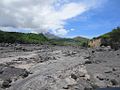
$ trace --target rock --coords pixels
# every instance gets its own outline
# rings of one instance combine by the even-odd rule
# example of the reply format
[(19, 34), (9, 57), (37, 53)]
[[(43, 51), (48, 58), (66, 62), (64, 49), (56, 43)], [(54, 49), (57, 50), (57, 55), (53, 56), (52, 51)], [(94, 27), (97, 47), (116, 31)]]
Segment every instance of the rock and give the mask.
[(78, 53), (77, 52), (69, 51), (65, 51), (67, 52), (63, 52), (64, 56), (74, 56)]
[(51, 60), (57, 60), (57, 58), (53, 56), (47, 55), (38, 55), (38, 59), (34, 60), (39, 63), (45, 62)]
[(76, 80), (70, 77), (69, 77), (64, 80), (68, 83), (66, 84), (72, 86), (70, 85), (74, 85), (78, 82), (74, 81)]
[(118, 57), (120, 54), (117, 54)]
[(10, 87), (10, 83), (8, 81), (4, 81), (2, 84), (2, 88), (6, 88)]
[(85, 61), (85, 64), (92, 64), (92, 61), (88, 60), (89, 61)]
[(89, 87), (85, 87), (84, 90), (93, 90), (93, 89)]
[(99, 86), (95, 84), (90, 85), (92, 86), (92, 90), (97, 90), (95, 89), (99, 88)]
[(63, 87), (63, 89), (69, 89), (69, 86), (65, 86), (67, 87)]
[(98, 78), (100, 80), (104, 80), (105, 78), (101, 75), (100, 75), (95, 78)]
[(117, 68), (114, 68), (111, 70), (116, 71), (117, 71)]
[(22, 78), (26, 78), (29, 74), (29, 72), (25, 70), (24, 71), (20, 76), (22, 76)]
[(5, 80), (4, 80), (2, 84), (2, 88), (8, 88), (12, 85), (9, 84), (13, 81), (9, 79)]
[(77, 80), (77, 76), (75, 74), (71, 74), (71, 78), (74, 78), (72, 79)]
[(22, 76), (24, 78), (28, 76), (29, 72), (27, 70), (13, 67), (7, 66), (5, 66), (2, 74), (1, 75), (2, 78), (6, 79), (11, 78), (11, 79), (17, 77)]
[(95, 53), (95, 51), (92, 51), (92, 53)]
[(98, 76), (96, 77), (100, 80), (104, 80), (104, 78)]
[(3, 72), (3, 70), (0, 70), (0, 74), (4, 73)]
[(70, 54), (75, 55), (77, 54), (77, 52), (73, 52)]
[(99, 64), (102, 63), (102, 60), (95, 60), (94, 62), (95, 64)]
[(115, 85), (118, 85), (118, 83), (115, 79), (113, 79), (111, 80), (110, 81), (113, 86)]
[(85, 73), (81, 72), (80, 72), (79, 76), (81, 77), (85, 77)]
[(25, 59), (20, 57), (19, 56), (18, 61), (24, 61)]
[(106, 70), (105, 68), (104, 73), (109, 73), (107, 74), (112, 73), (112, 69), (110, 68), (107, 69)]
[(48, 87), (43, 87), (39, 90), (49, 90)]
[(57, 58), (53, 56), (52, 58), (53, 60), (57, 60)]
[(92, 57), (90, 56), (86, 56), (88, 57), (84, 57), (84, 59), (90, 59)]
[(105, 73), (112, 73), (112, 71), (105, 71)]
[(9, 78), (5, 80), (8, 81), (10, 83), (13, 81)]

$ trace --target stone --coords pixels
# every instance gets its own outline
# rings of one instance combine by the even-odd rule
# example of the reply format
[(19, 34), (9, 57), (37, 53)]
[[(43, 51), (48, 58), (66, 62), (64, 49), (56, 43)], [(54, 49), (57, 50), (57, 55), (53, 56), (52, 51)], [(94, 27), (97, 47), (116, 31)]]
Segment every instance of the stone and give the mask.
[(90, 59), (92, 57), (90, 56), (86, 56), (88, 57), (84, 57), (84, 59)]
[(101, 81), (106, 80), (106, 76), (103, 74), (96, 74), (96, 78)]
[(22, 76), (22, 78), (26, 78), (29, 74), (29, 72), (25, 70), (20, 76)]
[(111, 80), (110, 81), (113, 86), (115, 85), (118, 85), (118, 83), (115, 79), (113, 79)]
[(120, 54), (117, 54), (118, 57)]
[(69, 89), (69, 86), (65, 86), (67, 87), (63, 87), (63, 89)]
[(92, 51), (92, 53), (95, 53), (95, 51)]
[(74, 78), (72, 79), (77, 80), (77, 76), (75, 74), (71, 74), (71, 78)]
[(2, 84), (2, 88), (8, 88), (12, 85), (9, 84), (13, 81), (10, 79), (6, 79), (8, 80), (4, 80)]
[(82, 72), (81, 71), (79, 76), (81, 77), (85, 77), (85, 73)]
[(104, 77), (102, 76), (98, 76), (96, 77), (100, 80), (104, 80)]
[(92, 90), (97, 90), (95, 89), (99, 88), (99, 86), (95, 84), (91, 84)]
[(85, 64), (92, 64), (92, 61), (88, 60), (89, 61), (85, 61)]
[(114, 68), (111, 70), (116, 71), (117, 71), (117, 68)]
[(85, 87), (84, 90), (93, 90), (93, 89), (89, 87)]

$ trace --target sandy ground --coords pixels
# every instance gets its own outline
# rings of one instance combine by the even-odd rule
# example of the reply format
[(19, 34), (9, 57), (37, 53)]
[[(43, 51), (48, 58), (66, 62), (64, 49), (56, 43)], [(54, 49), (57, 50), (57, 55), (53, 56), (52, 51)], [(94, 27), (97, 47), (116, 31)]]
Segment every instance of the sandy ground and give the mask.
[(0, 49), (0, 90), (67, 90), (93, 90), (97, 88), (112, 87), (120, 87), (120, 50), (115, 51), (113, 50), (109, 50), (105, 48), (99, 48), (95, 49), (85, 48), (76, 47), (68, 46), (70, 47), (62, 46), (57, 46), (37, 45), (22, 45), (16, 46), (12, 45), (14, 46), (1, 46)]

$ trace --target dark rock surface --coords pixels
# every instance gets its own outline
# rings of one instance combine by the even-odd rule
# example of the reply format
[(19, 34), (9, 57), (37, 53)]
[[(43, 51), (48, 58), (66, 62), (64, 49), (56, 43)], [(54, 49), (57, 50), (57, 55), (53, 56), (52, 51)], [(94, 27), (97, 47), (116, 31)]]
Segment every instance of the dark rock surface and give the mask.
[(20, 77), (23, 78), (27, 77), (29, 74), (29, 72), (27, 70), (13, 67), (14, 66), (9, 66), (4, 64), (0, 64), (0, 73), (1, 71), (0, 75), (0, 79), (2, 82), (0, 84), (1, 84), (0, 87), (6, 89), (4, 88), (9, 88), (10, 87), (12, 82), (14, 82), (20, 78)]

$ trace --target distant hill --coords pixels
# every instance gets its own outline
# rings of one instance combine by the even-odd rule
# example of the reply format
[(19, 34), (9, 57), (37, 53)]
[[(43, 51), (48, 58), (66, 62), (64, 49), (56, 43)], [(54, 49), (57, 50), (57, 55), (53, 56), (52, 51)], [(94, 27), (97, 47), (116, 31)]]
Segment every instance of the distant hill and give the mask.
[(77, 41), (85, 41), (85, 42), (89, 40), (88, 38), (80, 37), (82, 36), (79, 36), (72, 38)]
[(56, 39), (52, 39), (53, 44), (58, 45), (66, 45), (77, 46), (75, 45), (79, 46), (83, 46), (86, 47), (88, 44), (88, 39), (81, 37), (78, 37), (74, 38), (62, 38), (55, 40)]
[(86, 46), (84, 47), (88, 46), (88, 43), (89, 39), (84, 37), (78, 36), (76, 37), (72, 38), (76, 41), (81, 43), (81, 46)]
[(72, 38), (74, 39), (68, 38), (61, 38), (52, 34), (48, 33), (47, 34), (43, 34), (39, 33), (41, 34), (26, 33), (12, 32), (8, 32), (0, 31), (0, 43), (13, 43), (28, 44), (44, 44), (59, 45), (64, 46), (68, 45), (73, 46), (87, 46), (88, 39), (80, 37)]

